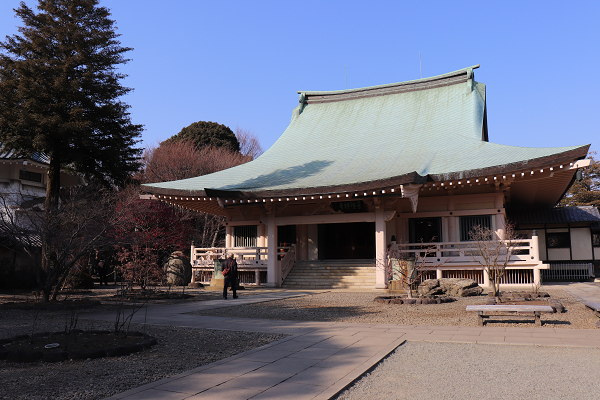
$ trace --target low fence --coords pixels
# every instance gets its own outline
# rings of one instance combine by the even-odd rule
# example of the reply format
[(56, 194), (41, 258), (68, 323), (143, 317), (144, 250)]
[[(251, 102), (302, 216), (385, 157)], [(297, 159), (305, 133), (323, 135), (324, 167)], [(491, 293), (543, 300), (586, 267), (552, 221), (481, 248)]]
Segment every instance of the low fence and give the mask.
[(543, 281), (584, 281), (592, 279), (594, 276), (593, 267), (593, 263), (550, 263), (550, 269), (542, 270), (542, 277)]
[(484, 279), (483, 270), (442, 270), (442, 276), (445, 278), (449, 278), (470, 279), (476, 281), (480, 285), (484, 284)]

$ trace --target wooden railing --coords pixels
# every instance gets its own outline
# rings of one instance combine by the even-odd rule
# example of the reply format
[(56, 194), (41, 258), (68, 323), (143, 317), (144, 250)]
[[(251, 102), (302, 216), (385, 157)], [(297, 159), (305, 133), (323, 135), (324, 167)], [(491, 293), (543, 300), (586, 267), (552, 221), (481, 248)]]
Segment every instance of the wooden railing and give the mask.
[(283, 282), (293, 267), (295, 263), (296, 259), (296, 250), (295, 245), (292, 245), (283, 258), (282, 257), (281, 264), (282, 272), (280, 285)]
[[(241, 283), (258, 285), (266, 283), (266, 277), (268, 254), (268, 247), (244, 247), (222, 248), (197, 248), (192, 246), (191, 250), (190, 259), (192, 266), (192, 282), (210, 283), (213, 276), (214, 268), (214, 260), (221, 259), (233, 255), (237, 262), (238, 266), (238, 273)], [(287, 268), (287, 274), (295, 261), (295, 245), (290, 246), (282, 246), (277, 248), (277, 263), (280, 268)]]
[[(390, 247), (390, 256), (393, 258), (414, 258), (421, 266), (434, 266), (439, 264), (442, 268), (460, 264), (465, 266), (467, 265), (480, 266), (482, 259), (479, 253), (476, 242), (468, 241), (470, 242), (447, 242), (395, 244)], [(511, 245), (511, 253), (508, 267), (517, 267), (527, 265), (541, 265), (539, 254), (538, 239), (536, 237), (532, 239), (521, 239), (513, 241)]]

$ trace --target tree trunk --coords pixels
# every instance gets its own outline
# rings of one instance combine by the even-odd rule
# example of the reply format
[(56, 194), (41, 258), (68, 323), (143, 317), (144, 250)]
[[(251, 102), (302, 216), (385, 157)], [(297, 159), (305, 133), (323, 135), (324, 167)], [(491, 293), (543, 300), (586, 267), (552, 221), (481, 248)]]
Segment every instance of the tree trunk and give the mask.
[(45, 210), (47, 212), (52, 212), (58, 208), (60, 192), (60, 158), (57, 154), (53, 153), (51, 156), (49, 168), (47, 174), (47, 185), (46, 189)]
[[(56, 213), (58, 209), (60, 193), (60, 159), (54, 152), (50, 157), (50, 165), (47, 174), (47, 180), (46, 195), (44, 207), (44, 211), (46, 220), (46, 224), (52, 220), (52, 215)], [(44, 229), (41, 236), (42, 242), (42, 268), (46, 273), (46, 281), (42, 288), (44, 293), (43, 302), (49, 302), (53, 284), (52, 283), (58, 279), (54, 278), (56, 265), (52, 265), (50, 251), (48, 248), (48, 244), (50, 232), (46, 229)], [(53, 294), (53, 300), (57, 296)]]

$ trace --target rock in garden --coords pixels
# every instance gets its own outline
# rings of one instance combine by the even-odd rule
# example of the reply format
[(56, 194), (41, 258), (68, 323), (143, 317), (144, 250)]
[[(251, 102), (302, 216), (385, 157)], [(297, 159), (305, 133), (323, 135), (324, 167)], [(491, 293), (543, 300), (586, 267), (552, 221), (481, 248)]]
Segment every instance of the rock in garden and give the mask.
[(418, 291), (419, 295), (426, 296), (430, 296), (436, 294), (441, 290), (439, 286), (440, 286), (439, 280), (437, 279), (429, 279), (420, 283), (418, 287)]
[(557, 300), (553, 299), (549, 301), (549, 304), (553, 309), (555, 313), (563, 313), (565, 309), (564, 310), (564, 306)]
[(167, 285), (182, 286), (187, 285), (191, 281), (192, 267), (184, 253), (180, 251), (177, 251), (172, 253), (163, 267), (166, 273), (167, 281)]
[(450, 278), (444, 278), (440, 279), (432, 279), (423, 281), (418, 288), (418, 293), (423, 296), (431, 296), (445, 294), (445, 295), (461, 297), (472, 296), (481, 294), (483, 290), (476, 281), (470, 279)]

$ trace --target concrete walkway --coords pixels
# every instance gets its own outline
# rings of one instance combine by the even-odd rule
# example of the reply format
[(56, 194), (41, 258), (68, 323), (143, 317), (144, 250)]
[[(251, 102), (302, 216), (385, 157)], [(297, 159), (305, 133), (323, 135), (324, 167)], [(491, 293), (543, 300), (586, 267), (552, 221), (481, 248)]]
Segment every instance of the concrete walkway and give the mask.
[[(217, 399), (328, 399), (342, 390), (406, 340), (444, 342), (587, 347), (600, 347), (600, 330), (440, 326), (418, 326), (266, 320), (190, 315), (187, 312), (254, 303), (309, 294), (317, 291), (291, 291), (280, 290), (265, 294), (241, 297), (235, 300), (218, 300), (172, 305), (149, 306), (147, 315), (137, 313), (133, 322), (163, 325), (224, 330), (262, 332), (291, 334), (288, 338), (161, 380), (110, 397), (110, 399), (144, 400)], [(600, 299), (600, 283), (580, 284), (559, 285), (563, 289), (582, 300)], [(111, 321), (115, 318), (113, 312), (90, 316), (95, 319)]]
[(553, 285), (559, 288), (565, 290), (565, 291), (582, 302), (596, 303), (600, 303), (600, 282), (578, 282), (574, 283), (565, 283)]

